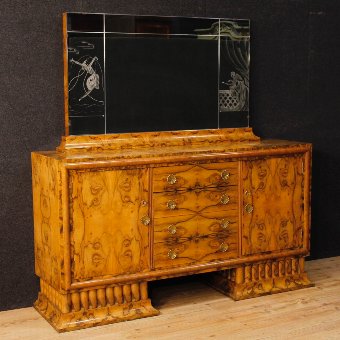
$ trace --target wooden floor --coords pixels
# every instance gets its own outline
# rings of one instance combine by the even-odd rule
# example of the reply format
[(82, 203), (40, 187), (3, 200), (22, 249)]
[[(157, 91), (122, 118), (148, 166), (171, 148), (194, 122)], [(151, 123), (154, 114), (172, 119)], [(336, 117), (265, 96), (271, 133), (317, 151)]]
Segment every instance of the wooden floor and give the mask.
[(340, 339), (340, 257), (331, 258), (307, 262), (306, 266), (311, 280), (315, 283), (315, 287), (253, 299), (235, 302), (198, 281), (170, 283), (164, 282), (153, 290), (152, 296), (155, 307), (161, 310), (160, 316), (115, 324), (66, 333), (59, 334), (32, 308), (19, 309), (0, 313), (0, 340), (25, 339), (93, 339), (120, 339), (179, 339), (183, 340), (202, 339)]

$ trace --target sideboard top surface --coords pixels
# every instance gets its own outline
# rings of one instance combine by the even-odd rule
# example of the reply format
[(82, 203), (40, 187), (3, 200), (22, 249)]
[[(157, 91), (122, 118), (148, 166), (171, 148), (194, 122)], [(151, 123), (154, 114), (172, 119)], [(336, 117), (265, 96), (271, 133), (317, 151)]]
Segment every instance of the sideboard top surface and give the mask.
[(311, 149), (311, 144), (299, 142), (280, 140), (263, 140), (255, 142), (238, 142), (221, 144), (213, 147), (209, 146), (191, 146), (173, 147), (169, 146), (134, 149), (113, 150), (98, 150), (90, 152), (84, 152), (82, 149), (77, 152), (70, 153), (54, 151), (43, 151), (38, 153), (61, 161), (65, 163), (72, 164), (96, 163), (96, 166), (106, 166), (106, 162), (112, 162), (112, 165), (153, 164), (167, 162), (173, 162), (187, 160), (197, 161), (211, 159), (235, 158), (253, 156), (280, 155), (306, 152)]

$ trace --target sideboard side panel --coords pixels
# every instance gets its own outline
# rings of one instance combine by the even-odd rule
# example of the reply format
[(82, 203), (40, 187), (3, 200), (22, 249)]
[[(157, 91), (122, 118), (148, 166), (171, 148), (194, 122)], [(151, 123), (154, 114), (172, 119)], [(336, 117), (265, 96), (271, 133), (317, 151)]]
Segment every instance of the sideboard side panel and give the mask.
[(41, 155), (37, 153), (32, 153), (32, 183), (33, 195), (34, 217), (35, 262), (35, 273), (48, 284), (56, 289), (61, 288), (61, 266), (62, 258), (60, 255), (62, 235), (63, 231), (62, 226), (61, 197), (61, 178), (60, 165), (58, 161), (52, 158)]

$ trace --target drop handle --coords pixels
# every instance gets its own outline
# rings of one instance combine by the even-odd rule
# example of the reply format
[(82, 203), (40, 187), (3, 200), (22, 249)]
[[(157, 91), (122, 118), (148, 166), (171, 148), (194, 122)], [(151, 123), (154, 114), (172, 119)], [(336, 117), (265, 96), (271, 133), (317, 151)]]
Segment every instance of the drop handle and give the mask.
[(226, 181), (230, 178), (230, 174), (227, 170), (223, 170), (220, 175), (222, 179), (222, 180)]
[(173, 250), (169, 250), (168, 255), (168, 257), (172, 260), (173, 260), (177, 257), (177, 253)]
[(177, 181), (177, 179), (175, 175), (173, 174), (171, 174), (167, 176), (167, 182), (172, 185), (176, 183)]
[(171, 225), (168, 226), (168, 232), (171, 234), (176, 234), (177, 230), (177, 229), (176, 225), (171, 224)]
[(148, 226), (150, 224), (151, 220), (149, 216), (143, 216), (141, 219), (142, 224), (146, 226)]
[(244, 208), (247, 213), (250, 214), (252, 213), (254, 209), (253, 205), (248, 203), (249, 204), (246, 204)]
[(230, 198), (229, 196), (225, 194), (226, 195), (222, 195), (220, 199), (220, 202), (224, 205), (228, 204), (230, 202)]
[(229, 227), (230, 223), (230, 221), (225, 219), (223, 219), (222, 221), (221, 219), (220, 225), (222, 229), (227, 229)]
[(175, 201), (171, 200), (170, 199), (167, 203), (167, 207), (171, 210), (172, 210), (176, 209), (176, 205), (177, 206)]
[(229, 248), (229, 245), (227, 244), (224, 243), (220, 244), (220, 251), (223, 252), (227, 252)]

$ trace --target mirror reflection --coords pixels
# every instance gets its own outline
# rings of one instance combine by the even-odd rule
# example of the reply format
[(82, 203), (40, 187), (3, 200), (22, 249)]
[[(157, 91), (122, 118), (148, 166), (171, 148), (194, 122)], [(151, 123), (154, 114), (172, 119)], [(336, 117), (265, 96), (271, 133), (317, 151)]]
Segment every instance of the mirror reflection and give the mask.
[(65, 67), (68, 98), (66, 115), (70, 135), (203, 129), (229, 127), (245, 127), (249, 125), (249, 71), (250, 51), (249, 20), (237, 20), (204, 18), (160, 17), (77, 13), (66, 13), (67, 61)]

